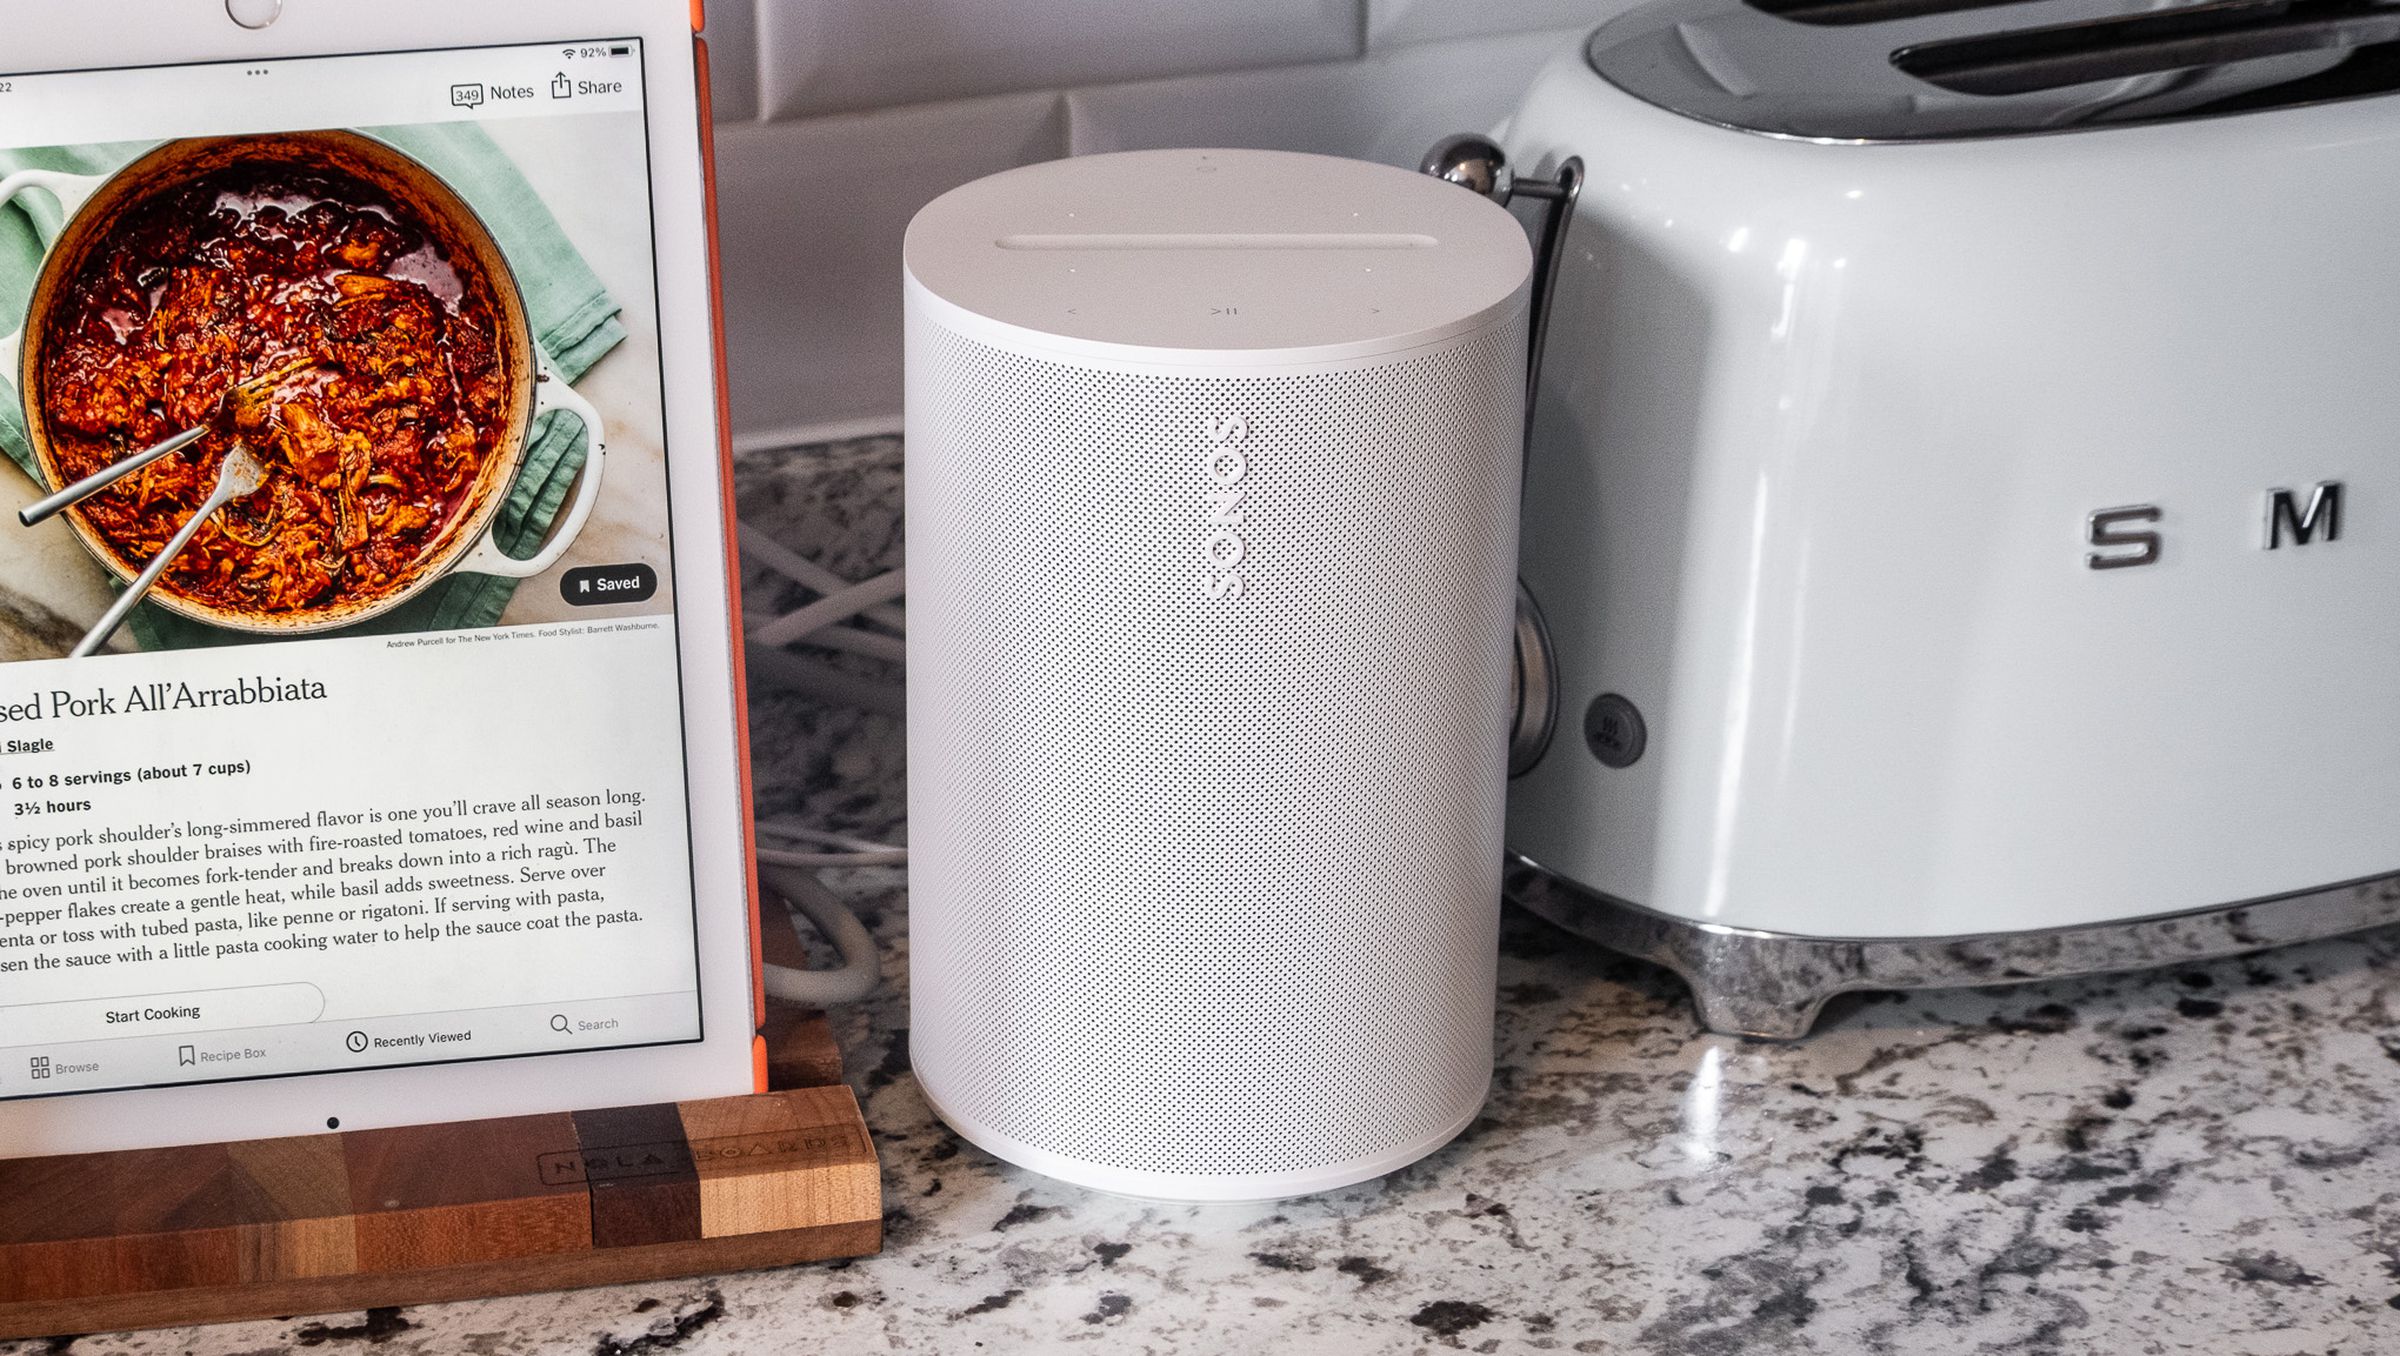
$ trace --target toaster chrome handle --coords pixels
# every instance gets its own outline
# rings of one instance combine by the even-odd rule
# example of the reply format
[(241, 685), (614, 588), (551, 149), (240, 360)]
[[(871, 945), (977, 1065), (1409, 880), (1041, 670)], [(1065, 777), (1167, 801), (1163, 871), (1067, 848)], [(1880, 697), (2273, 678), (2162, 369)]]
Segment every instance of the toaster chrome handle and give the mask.
[(1514, 660), (1513, 671), (1514, 702), (1508, 749), (1508, 775), (1512, 779), (1523, 775), (1541, 760), (1549, 745), (1556, 720), (1559, 697), (1554, 654), (1546, 620), (1521, 578), (1517, 584), (1513, 639)]
[(1465, 132), (1445, 138), (1429, 150), (1420, 165), (1423, 172), (1465, 187), (1506, 207), (1520, 197), (1547, 203), (1536, 244), (1526, 372), (1526, 441), (1530, 448), (1534, 400), (1537, 394), (1552, 294), (1563, 255), (1565, 238), (1584, 175), (1579, 156), (1566, 159), (1551, 179), (1517, 177), (1501, 147), (1488, 137)]

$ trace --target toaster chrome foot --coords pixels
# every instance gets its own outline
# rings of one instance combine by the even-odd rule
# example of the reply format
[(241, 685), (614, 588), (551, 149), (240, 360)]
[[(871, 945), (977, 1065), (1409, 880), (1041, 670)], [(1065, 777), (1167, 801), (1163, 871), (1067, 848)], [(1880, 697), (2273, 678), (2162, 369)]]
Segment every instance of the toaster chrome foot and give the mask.
[(1841, 991), (1957, 987), (2026, 981), (2198, 961), (2400, 922), (2400, 874), (2169, 915), (2089, 926), (1959, 937), (1899, 938), (1831, 938), (1762, 932), (1676, 918), (1596, 893), (1512, 853), (1506, 879), (1507, 897), (1563, 928), (1617, 951), (1667, 967), (1687, 981), (1702, 1025), (1711, 1032), (1784, 1040), (1805, 1036), (1826, 1001)]

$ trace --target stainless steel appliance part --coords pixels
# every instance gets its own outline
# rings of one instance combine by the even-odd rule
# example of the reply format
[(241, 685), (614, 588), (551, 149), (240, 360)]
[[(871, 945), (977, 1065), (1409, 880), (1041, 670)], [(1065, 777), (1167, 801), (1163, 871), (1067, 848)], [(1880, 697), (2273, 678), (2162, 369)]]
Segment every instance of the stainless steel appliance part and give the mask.
[(2384, 95), (2400, 87), (2400, 6), (2375, 0), (2238, 0), (2164, 5), (2148, 0), (1972, 0), (1661, 0), (1601, 26), (1584, 49), (1589, 68), (1612, 85), (1657, 107), (1730, 129), (1810, 140), (1899, 142), (2016, 136), (2177, 120)]
[(1622, 953), (1664, 966), (1688, 983), (1700, 1021), (1711, 1031), (1787, 1041), (1806, 1035), (1829, 1000), (1844, 992), (1992, 985), (2190, 963), (2400, 923), (2400, 874), (2167, 916), (2086, 926), (1950, 937), (1878, 938), (1807, 937), (1697, 923), (1599, 895), (1512, 853), (1506, 884), (1507, 897), (1557, 925)]

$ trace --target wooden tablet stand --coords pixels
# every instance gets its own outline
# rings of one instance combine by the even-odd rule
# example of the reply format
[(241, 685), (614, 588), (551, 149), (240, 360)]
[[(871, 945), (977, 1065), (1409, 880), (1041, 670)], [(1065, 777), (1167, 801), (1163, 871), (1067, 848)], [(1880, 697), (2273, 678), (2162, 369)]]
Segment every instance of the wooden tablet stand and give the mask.
[[(841, 1083), (841, 1056), (821, 1015), (775, 1009), (768, 1030), (771, 1092), (747, 1097), (169, 1149), (0, 1161), (0, 1339), (341, 1311), (714, 1273), (873, 1253), (881, 1247), (880, 1168), (856, 1099)], [(797, 941), (774, 941), (769, 956), (796, 964)]]

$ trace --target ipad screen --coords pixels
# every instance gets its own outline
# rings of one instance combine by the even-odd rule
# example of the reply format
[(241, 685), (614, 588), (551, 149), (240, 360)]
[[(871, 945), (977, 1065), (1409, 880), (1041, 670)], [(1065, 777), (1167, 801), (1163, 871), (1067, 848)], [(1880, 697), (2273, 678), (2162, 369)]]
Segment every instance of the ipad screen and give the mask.
[[(0, 1099), (690, 1041), (701, 1037), (640, 42), (608, 39), (552, 45), (0, 76), (0, 722)], [(118, 477), (47, 515), (45, 498), (111, 471)]]

